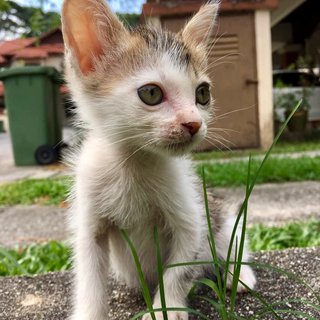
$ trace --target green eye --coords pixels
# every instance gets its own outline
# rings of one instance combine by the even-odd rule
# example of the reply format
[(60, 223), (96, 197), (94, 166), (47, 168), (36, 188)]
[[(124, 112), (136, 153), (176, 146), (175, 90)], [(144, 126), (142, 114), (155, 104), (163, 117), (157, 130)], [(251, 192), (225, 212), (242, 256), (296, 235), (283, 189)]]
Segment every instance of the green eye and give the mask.
[(210, 101), (211, 96), (210, 95), (210, 88), (208, 83), (203, 83), (199, 85), (196, 90), (196, 103), (198, 103), (202, 105), (207, 105)]
[(152, 106), (160, 104), (163, 100), (163, 93), (160, 87), (156, 85), (152, 84), (148, 84), (139, 88), (137, 91), (139, 98), (146, 104)]

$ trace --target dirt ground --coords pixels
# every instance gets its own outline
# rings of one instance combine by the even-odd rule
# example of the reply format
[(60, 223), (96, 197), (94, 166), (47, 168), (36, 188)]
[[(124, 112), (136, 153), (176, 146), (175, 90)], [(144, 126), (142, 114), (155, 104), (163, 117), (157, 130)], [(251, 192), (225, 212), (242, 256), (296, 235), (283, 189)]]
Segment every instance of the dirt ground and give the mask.
[[(0, 277), (0, 319), (5, 320), (45, 320), (60, 320), (67, 319), (71, 309), (71, 291), (72, 275), (68, 272), (54, 273), (32, 277)], [(290, 280), (286, 275), (263, 268), (255, 270), (259, 281), (255, 291), (266, 301), (270, 304), (281, 300), (296, 299), (304, 299), (309, 303), (316, 303), (314, 291), (319, 295), (320, 291), (320, 248), (309, 248), (305, 249), (290, 249), (282, 251), (256, 253), (252, 259), (261, 263), (265, 263), (282, 268), (296, 275)], [(110, 279), (109, 297), (110, 311), (109, 320), (128, 320), (138, 312), (145, 309), (145, 305), (140, 294), (114, 282)], [(242, 294), (238, 296), (237, 311), (238, 315), (248, 319), (264, 310), (259, 301), (250, 294)], [(306, 303), (299, 303), (289, 302), (285, 304), (277, 304), (278, 308), (307, 313), (313, 319), (320, 319), (320, 313)], [(219, 319), (218, 314), (205, 302), (195, 298), (189, 305), (205, 314), (211, 320)], [(293, 313), (289, 314), (279, 313), (280, 319), (294, 320), (304, 318)], [(273, 315), (267, 314), (256, 319), (275, 319)], [(200, 295), (212, 296), (207, 290), (200, 289)], [(302, 280), (309, 285), (309, 289), (299, 281)], [(201, 319), (194, 316), (190, 316), (190, 320)]]

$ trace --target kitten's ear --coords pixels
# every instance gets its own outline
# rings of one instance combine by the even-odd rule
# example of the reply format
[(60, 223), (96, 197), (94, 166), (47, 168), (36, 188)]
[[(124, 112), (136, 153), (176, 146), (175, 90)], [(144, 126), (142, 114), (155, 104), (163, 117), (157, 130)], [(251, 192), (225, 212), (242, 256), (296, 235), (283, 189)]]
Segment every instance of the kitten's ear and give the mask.
[(214, 0), (201, 7), (197, 14), (195, 14), (191, 20), (187, 23), (185, 27), (182, 31), (182, 36), (184, 41), (194, 46), (201, 46), (206, 47), (209, 43), (215, 24), (219, 7), (219, 1), (214, 1)]
[(72, 50), (73, 54), (77, 61), (81, 72), (85, 75), (95, 71), (95, 62), (107, 50), (112, 51), (119, 44), (121, 40), (128, 35), (128, 32), (116, 16), (106, 4), (104, 0), (65, 0), (63, 4), (62, 15), (62, 27), (65, 44), (67, 48)]

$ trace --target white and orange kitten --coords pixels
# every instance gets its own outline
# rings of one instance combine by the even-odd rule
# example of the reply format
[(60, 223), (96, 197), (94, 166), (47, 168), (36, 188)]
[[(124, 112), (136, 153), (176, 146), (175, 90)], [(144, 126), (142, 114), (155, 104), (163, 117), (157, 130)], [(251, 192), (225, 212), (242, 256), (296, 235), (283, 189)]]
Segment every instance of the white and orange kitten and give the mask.
[[(70, 223), (73, 233), (74, 266), (75, 278), (73, 320), (108, 320), (108, 307), (106, 293), (108, 274), (112, 273), (120, 280), (133, 287), (139, 287), (138, 275), (129, 249), (119, 230), (124, 228), (136, 247), (146, 279), (155, 290), (154, 308), (161, 306), (157, 282), (155, 250), (153, 235), (154, 226), (158, 227), (163, 261), (167, 264), (211, 258), (207, 240), (207, 229), (203, 201), (197, 190), (198, 179), (193, 172), (192, 165), (186, 153), (194, 148), (206, 135), (208, 121), (212, 115), (212, 99), (210, 91), (210, 79), (207, 73), (207, 50), (218, 9), (218, 2), (209, 2), (190, 20), (182, 31), (177, 34), (147, 26), (140, 27), (135, 30), (127, 30), (103, 0), (65, 0), (62, 13), (63, 32), (66, 49), (66, 75), (80, 119), (85, 125), (87, 134), (79, 151), (74, 156), (75, 183)], [(167, 307), (185, 307), (187, 294), (196, 273), (189, 267), (167, 269), (163, 275)], [(218, 214), (213, 219), (218, 254), (221, 259), (226, 259), (229, 240), (234, 221), (233, 213), (217, 206)], [(250, 288), (255, 285), (255, 277), (250, 267), (243, 265), (240, 277)], [(169, 320), (188, 320), (187, 312), (168, 312)], [(161, 313), (156, 313), (156, 319), (163, 319)], [(142, 319), (151, 319), (150, 315), (145, 315)], [(245, 250), (244, 260), (248, 259), (248, 254)]]

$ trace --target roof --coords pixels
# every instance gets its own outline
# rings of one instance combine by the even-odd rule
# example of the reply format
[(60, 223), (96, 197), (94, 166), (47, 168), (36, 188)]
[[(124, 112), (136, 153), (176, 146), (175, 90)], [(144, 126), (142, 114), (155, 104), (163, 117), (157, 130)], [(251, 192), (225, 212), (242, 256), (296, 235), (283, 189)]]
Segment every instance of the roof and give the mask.
[(63, 44), (44, 44), (46, 45), (42, 45), (35, 47), (29, 47), (16, 51), (14, 55), (15, 58), (24, 59), (28, 59), (45, 58), (49, 56), (51, 54), (63, 54), (64, 52), (64, 48)]
[(42, 58), (46, 58), (48, 55), (48, 54), (45, 50), (40, 47), (29, 47), (31, 48), (26, 48), (16, 51), (14, 55), (15, 58), (26, 59)]
[(36, 39), (34, 38), (26, 38), (22, 39), (18, 39), (0, 42), (0, 55), (4, 56), (6, 55), (10, 55), (17, 50), (24, 48), (34, 43)]
[(29, 59), (39, 59), (48, 57), (50, 55), (59, 54), (59, 55), (64, 53), (64, 46), (60, 27), (43, 34), (40, 38), (28, 38), (18, 39), (0, 42), (0, 64), (6, 64), (10, 58)]
[[(143, 16), (182, 16), (193, 14), (199, 10), (201, 6), (207, 2), (206, 0), (201, 1), (197, 0), (162, 0), (158, 1), (150, 0), (143, 5), (143, 10), (142, 12)], [(270, 10), (274, 9), (278, 6), (279, 0), (250, 1), (246, 0), (231, 1), (229, 0), (222, 0), (221, 5), (220, 12), (231, 11), (236, 11), (265, 9)]]

